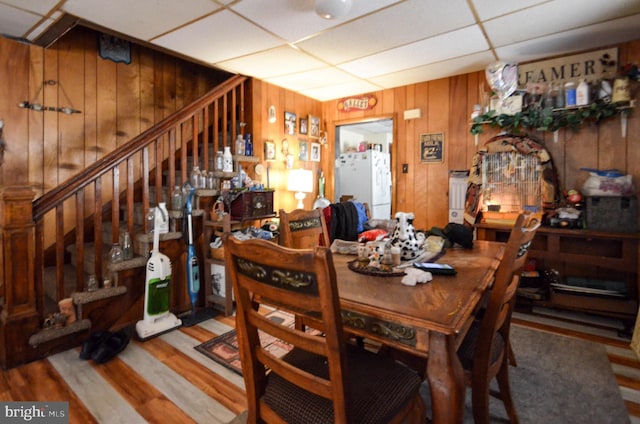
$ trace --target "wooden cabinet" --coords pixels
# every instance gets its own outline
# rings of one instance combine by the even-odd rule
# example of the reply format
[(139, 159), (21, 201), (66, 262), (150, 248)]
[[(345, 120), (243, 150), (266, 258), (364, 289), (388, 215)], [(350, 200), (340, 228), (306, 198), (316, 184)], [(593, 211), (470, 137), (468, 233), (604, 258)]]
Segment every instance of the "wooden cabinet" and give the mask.
[[(607, 294), (596, 291), (563, 289), (555, 285), (549, 287), (548, 298), (541, 300), (530, 300), (518, 299), (522, 302), (604, 315), (622, 319), (629, 324), (635, 320), (638, 308), (639, 278), (640, 274), (639, 261), (639, 233), (613, 233), (585, 230), (562, 229), (543, 227), (538, 230), (528, 256), (536, 260), (538, 269), (545, 270), (557, 270), (561, 284), (570, 281), (597, 281), (608, 282), (621, 289), (622, 293)], [(478, 240), (487, 240), (506, 241), (510, 232), (509, 228), (495, 225), (481, 224), (476, 227)]]

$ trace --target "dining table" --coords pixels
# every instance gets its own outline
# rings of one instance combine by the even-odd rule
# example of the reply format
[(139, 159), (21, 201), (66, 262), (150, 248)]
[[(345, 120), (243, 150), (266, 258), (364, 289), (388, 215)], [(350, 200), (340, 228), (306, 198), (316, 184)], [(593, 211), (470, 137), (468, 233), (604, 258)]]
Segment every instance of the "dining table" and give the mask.
[(432, 403), (433, 423), (462, 423), (464, 415), (465, 389), (464, 371), (458, 358), (457, 351), (469, 328), (485, 294), (491, 286), (504, 250), (504, 243), (488, 241), (474, 241), (472, 248), (455, 247), (447, 249), (435, 262), (450, 265), (457, 271), (455, 275), (433, 275), (431, 281), (413, 286), (402, 284), (401, 272), (392, 273), (356, 272), (348, 264), (357, 259), (354, 255), (332, 254), (337, 281), (344, 332), (367, 339), (428, 359), (425, 374), (429, 384)]

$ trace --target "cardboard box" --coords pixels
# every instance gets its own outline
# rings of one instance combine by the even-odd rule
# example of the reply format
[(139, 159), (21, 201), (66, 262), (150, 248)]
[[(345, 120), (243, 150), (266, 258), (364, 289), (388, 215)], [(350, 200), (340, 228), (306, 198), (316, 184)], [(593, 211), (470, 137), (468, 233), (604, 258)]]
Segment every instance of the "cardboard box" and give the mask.
[(586, 227), (590, 230), (614, 232), (636, 232), (638, 216), (637, 213), (637, 199), (635, 196), (627, 197), (600, 197), (590, 196), (586, 198)]

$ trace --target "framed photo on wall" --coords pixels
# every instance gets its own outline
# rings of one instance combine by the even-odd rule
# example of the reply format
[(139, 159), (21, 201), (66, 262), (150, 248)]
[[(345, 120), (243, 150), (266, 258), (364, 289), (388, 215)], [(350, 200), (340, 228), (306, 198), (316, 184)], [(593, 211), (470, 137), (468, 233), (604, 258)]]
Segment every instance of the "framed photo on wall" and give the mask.
[(284, 130), (286, 134), (291, 135), (296, 135), (297, 118), (296, 114), (289, 112), (284, 112)]
[(308, 118), (309, 132), (309, 137), (313, 139), (319, 139), (320, 137), (320, 120), (319, 118), (309, 114)]
[(421, 162), (443, 162), (443, 147), (444, 133), (429, 133), (420, 135), (420, 142)]
[(265, 140), (264, 145), (264, 154), (265, 160), (269, 161), (277, 159), (276, 158), (276, 149), (275, 142), (272, 140)]
[(299, 123), (299, 133), (302, 135), (306, 135), (308, 132), (308, 119), (304, 118), (300, 118)]
[(301, 140), (303, 139), (299, 140), (298, 160), (303, 161), (308, 161), (309, 159), (309, 142), (306, 140)]
[(310, 161), (315, 162), (320, 162), (321, 156), (321, 149), (320, 151), (321, 144), (316, 142), (312, 142), (311, 144), (310, 157)]

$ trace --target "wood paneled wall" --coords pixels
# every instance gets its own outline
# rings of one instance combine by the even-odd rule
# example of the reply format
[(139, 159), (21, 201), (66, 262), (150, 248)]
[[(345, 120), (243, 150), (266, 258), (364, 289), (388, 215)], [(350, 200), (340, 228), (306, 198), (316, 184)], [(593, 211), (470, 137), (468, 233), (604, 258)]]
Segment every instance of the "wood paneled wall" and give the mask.
[[(282, 142), (286, 139), (289, 146), (289, 152), (295, 156), (293, 168), (302, 168), (314, 171), (314, 193), (308, 193), (304, 201), (305, 208), (310, 210), (318, 194), (318, 185), (317, 174), (318, 170), (323, 170), (326, 174), (333, 169), (333, 151), (325, 145), (321, 147), (321, 162), (303, 161), (298, 160), (298, 144), (300, 140), (305, 140), (310, 143), (319, 141), (310, 139), (307, 135), (299, 134), (299, 118), (308, 118), (309, 114), (321, 118), (322, 114), (322, 103), (290, 91), (259, 80), (253, 80), (253, 113), (254, 155), (259, 156), (264, 159), (264, 140), (272, 140), (276, 146), (276, 159), (272, 161), (261, 161), (264, 171), (262, 177), (255, 175), (266, 187), (267, 181), (266, 173), (269, 169), (269, 186), (275, 189), (274, 202), (274, 208), (276, 212), (281, 208), (287, 211), (295, 209), (297, 202), (294, 197), (294, 193), (287, 190), (287, 180), (288, 172), (282, 152)], [(296, 114), (298, 119), (296, 135), (285, 134), (284, 123), (284, 111)], [(270, 123), (268, 117), (268, 110), (270, 106), (274, 106), (276, 110), (276, 122)]]
[[(4, 165), (0, 169), (0, 185), (31, 185), (38, 194), (51, 188), (200, 95), (225, 78), (225, 74), (132, 44), (130, 65), (100, 59), (97, 49), (97, 33), (77, 27), (48, 49), (25, 45), (0, 37), (0, 118), (5, 121), (5, 137), (8, 144)], [(469, 169), (477, 147), (469, 131), (470, 115), (474, 104), (479, 103), (479, 85), (485, 83), (484, 72), (477, 72), (375, 92), (378, 103), (372, 110), (341, 112), (337, 109), (338, 100), (323, 103), (258, 80), (253, 81), (252, 129), (255, 154), (264, 158), (264, 140), (273, 140), (276, 145), (276, 161), (262, 161), (263, 175), (256, 175), (252, 164), (249, 174), (266, 184), (268, 169), (270, 186), (276, 190), (274, 209), (293, 210), (296, 201), (287, 189), (287, 171), (281, 150), (283, 138), (287, 140), (296, 159), (293, 167), (324, 171), (326, 179), (326, 197), (333, 200), (334, 190), (335, 125), (391, 115), (395, 120), (393, 155), (394, 211), (415, 212), (417, 228), (444, 226), (448, 220), (448, 175), (450, 170)], [(580, 188), (588, 175), (580, 167), (616, 168), (633, 175), (636, 187), (640, 186), (640, 111), (634, 110), (629, 119), (627, 137), (621, 137), (619, 118), (586, 127), (577, 133), (561, 129), (558, 143), (554, 143), (552, 134), (535, 132), (531, 135), (541, 141), (551, 153), (557, 168), (562, 189)], [(297, 160), (298, 142), (308, 136), (284, 134), (284, 111), (295, 113), (300, 118), (311, 114), (321, 118), (321, 126), (329, 135), (327, 145), (321, 148), (321, 162), (301, 161)], [(420, 161), (420, 133), (444, 132), (444, 157), (442, 163), (424, 163)], [(46, 105), (73, 106), (83, 114), (68, 115), (52, 112), (41, 113), (18, 108), (17, 104), (24, 100), (37, 101)], [(640, 63), (640, 40), (619, 45), (619, 63)], [(421, 109), (422, 118), (404, 121), (403, 111), (415, 108)], [(486, 127), (479, 139), (480, 146), (499, 131)], [(319, 190), (314, 178), (314, 192), (305, 199), (305, 207), (310, 208)], [(276, 123), (268, 122), (268, 109), (272, 104), (276, 109)], [(55, 85), (40, 86), (47, 80), (57, 81)], [(402, 164), (408, 164), (408, 173), (401, 173)]]
[[(479, 103), (479, 85), (486, 82), (482, 71), (370, 93), (376, 96), (378, 102), (374, 108), (366, 111), (342, 112), (338, 110), (338, 100), (323, 103), (323, 125), (329, 132), (328, 156), (333, 157), (335, 150), (335, 125), (392, 114), (395, 118), (395, 137), (392, 149), (392, 159), (394, 191), (393, 213), (400, 211), (416, 213), (415, 226), (426, 230), (433, 226), (442, 227), (448, 222), (448, 174), (450, 170), (470, 169), (473, 157), (478, 149), (470, 132), (470, 116), (474, 104)], [(629, 116), (627, 137), (621, 136), (620, 118), (614, 118), (597, 125), (587, 125), (578, 134), (568, 130), (560, 130), (555, 144), (552, 133), (534, 132), (530, 135), (542, 142), (551, 154), (557, 168), (561, 190), (575, 188), (579, 190), (589, 174), (579, 169), (585, 167), (601, 169), (617, 169), (633, 175), (635, 187), (640, 188), (640, 110), (636, 109)], [(444, 132), (444, 157), (442, 163), (425, 163), (420, 161), (420, 134)], [(640, 63), (640, 40), (619, 45), (619, 64)], [(418, 108), (423, 112), (420, 119), (403, 120), (403, 111)], [(487, 127), (479, 139), (479, 147), (496, 134), (498, 130)], [(328, 197), (333, 197), (333, 166), (329, 166), (327, 187)], [(401, 173), (402, 164), (408, 164), (408, 173)]]
[[(0, 106), (0, 117), (5, 123), (4, 133), (8, 146), (4, 164), (0, 170), (0, 185), (30, 185), (39, 195), (57, 185), (114, 149), (139, 134), (176, 110), (196, 99), (220, 82), (228, 78), (229, 74), (198, 65), (131, 43), (131, 64), (119, 63), (99, 58), (97, 32), (77, 26), (48, 49), (26, 45), (0, 37)], [(70, 115), (54, 112), (38, 112), (19, 108), (17, 104), (26, 100), (50, 106), (72, 106), (83, 113)], [(41, 83), (54, 80), (55, 85)]]

